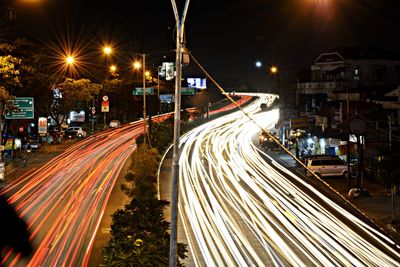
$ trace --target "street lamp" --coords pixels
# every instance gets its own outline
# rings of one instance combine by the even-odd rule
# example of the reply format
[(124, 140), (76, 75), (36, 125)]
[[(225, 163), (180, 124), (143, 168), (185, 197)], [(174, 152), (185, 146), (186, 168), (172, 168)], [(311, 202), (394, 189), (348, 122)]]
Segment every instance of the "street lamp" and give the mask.
[(142, 68), (143, 89), (143, 114), (144, 134), (144, 139), (143, 143), (145, 148), (144, 150), (146, 150), (146, 144), (147, 128), (146, 121), (147, 123), (146, 104), (146, 75), (147, 77), (150, 73), (149, 72), (145, 70), (145, 54), (142, 54), (142, 63), (138, 62), (140, 61), (136, 61), (133, 63), (133, 67), (136, 69), (138, 69)]
[(116, 65), (111, 65), (110, 67), (110, 71), (111, 73), (115, 73), (117, 69)]
[(160, 70), (162, 67), (163, 66), (158, 66), (157, 73), (157, 90), (158, 98), (159, 106), (158, 119), (160, 120), (161, 109), (161, 105), (160, 90)]
[(178, 210), (179, 188), (179, 149), (180, 127), (181, 97), (181, 93), (182, 89), (181, 85), (182, 73), (182, 54), (184, 47), (184, 25), (190, 0), (186, 0), (183, 12), (181, 17), (179, 17), (177, 6), (175, 0), (171, 0), (172, 5), (176, 22), (176, 68), (175, 87), (174, 128), (172, 169), (171, 202), (171, 223), (170, 244), (169, 267), (176, 267), (177, 247), (177, 218)]
[(103, 49), (104, 54), (106, 55), (110, 55), (112, 52), (112, 48), (109, 46), (105, 46)]
[(65, 58), (67, 59), (65, 59), (67, 64), (69, 65), (73, 65), (75, 61), (74, 57), (71, 55), (70, 55)]
[(279, 70), (278, 69), (276, 66), (271, 66), (270, 68), (270, 72), (273, 74), (277, 74)]

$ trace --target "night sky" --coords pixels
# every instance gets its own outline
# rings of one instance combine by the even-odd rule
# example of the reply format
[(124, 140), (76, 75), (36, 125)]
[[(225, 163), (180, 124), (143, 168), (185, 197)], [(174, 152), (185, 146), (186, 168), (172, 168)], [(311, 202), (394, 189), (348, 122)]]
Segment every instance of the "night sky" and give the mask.
[[(237, 0), (224, 1), (220, 0), (191, 0), (186, 25), (187, 46), (193, 54), (217, 80), (234, 79), (262, 87), (267, 84), (270, 78), (265, 70), (255, 68), (255, 60), (261, 60), (265, 66), (276, 65), (282, 70), (292, 71), (301, 68), (307, 68), (322, 51), (341, 46), (380, 46), (386, 48), (400, 48), (400, 35), (396, 27), (400, 24), (400, 5), (398, 0), (373, 1), (369, 0), (288, 0), (284, 1), (254, 0), (241, 1)], [(156, 55), (175, 48), (174, 37), (175, 24), (171, 2), (167, 0), (148, 0), (144, 1), (126, 0), (41, 0), (41, 3), (30, 4), (23, 0), (17, 0), (17, 21), (19, 29), (45, 43), (49, 40), (69, 41), (72, 45), (90, 47), (86, 44), (112, 43), (121, 56), (126, 55), (131, 51)], [(185, 1), (177, 1), (181, 15)]]

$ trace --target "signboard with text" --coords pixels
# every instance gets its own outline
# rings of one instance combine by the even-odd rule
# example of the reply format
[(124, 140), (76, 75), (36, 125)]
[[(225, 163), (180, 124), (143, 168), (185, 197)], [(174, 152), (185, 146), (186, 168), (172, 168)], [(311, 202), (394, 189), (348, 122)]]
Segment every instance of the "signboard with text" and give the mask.
[(38, 131), (39, 135), (43, 136), (47, 134), (47, 118), (45, 117), (39, 117), (38, 120)]
[[(135, 95), (143, 95), (143, 88), (134, 88), (132, 94)], [(148, 87), (150, 88), (146, 88), (146, 95), (154, 95), (154, 88), (152, 87)]]
[(186, 87), (182, 87), (181, 95), (194, 95), (195, 93), (196, 88)]
[(8, 119), (33, 119), (34, 117), (34, 101), (33, 97), (16, 97), (15, 99), (9, 100), (11, 103), (12, 108), (6, 111), (5, 118)]
[(301, 129), (308, 128), (309, 124), (308, 123), (308, 118), (306, 117), (302, 117), (304, 118), (294, 118), (290, 119), (290, 126), (292, 129), (296, 129), (300, 128)]

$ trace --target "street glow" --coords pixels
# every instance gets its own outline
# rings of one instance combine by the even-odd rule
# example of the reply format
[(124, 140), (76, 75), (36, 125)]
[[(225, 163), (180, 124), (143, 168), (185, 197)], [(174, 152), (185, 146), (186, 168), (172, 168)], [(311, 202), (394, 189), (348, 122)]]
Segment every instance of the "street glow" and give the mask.
[(260, 61), (256, 61), (255, 66), (258, 68), (262, 67), (262, 63)]
[(145, 71), (145, 76), (147, 76), (145, 77), (150, 76), (150, 71)]
[(112, 72), (112, 73), (116, 71), (117, 69), (116, 65), (111, 65), (110, 68), (110, 72)]
[(112, 48), (108, 46), (106, 46), (103, 48), (103, 52), (107, 55), (111, 54), (112, 52)]
[(276, 74), (278, 72), (278, 68), (275, 66), (271, 66), (270, 71), (272, 74)]
[(74, 57), (72, 56), (67, 56), (66, 59), (66, 63), (70, 65), (72, 65), (74, 62)]
[(135, 61), (133, 64), (133, 67), (136, 69), (140, 69), (141, 67), (141, 63), (139, 61)]

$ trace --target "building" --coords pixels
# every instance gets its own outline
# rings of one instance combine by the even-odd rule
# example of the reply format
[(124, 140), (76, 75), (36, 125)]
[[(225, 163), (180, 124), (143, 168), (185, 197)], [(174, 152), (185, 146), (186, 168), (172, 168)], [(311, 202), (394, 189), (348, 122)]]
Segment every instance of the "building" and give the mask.
[(399, 128), (400, 122), (399, 86), (400, 82), (400, 50), (390, 50), (377, 47), (343, 47), (321, 53), (316, 59), (308, 71), (299, 76), (296, 92), (296, 105), (299, 109), (299, 117), (307, 117), (310, 125), (305, 130), (311, 144), (323, 144), (325, 149), (320, 149), (319, 153), (335, 153), (343, 156), (346, 152), (341, 151), (349, 139), (358, 143), (358, 151), (354, 152), (364, 167), (370, 168), (383, 158), (393, 154), (392, 148), (395, 147), (393, 133)]

